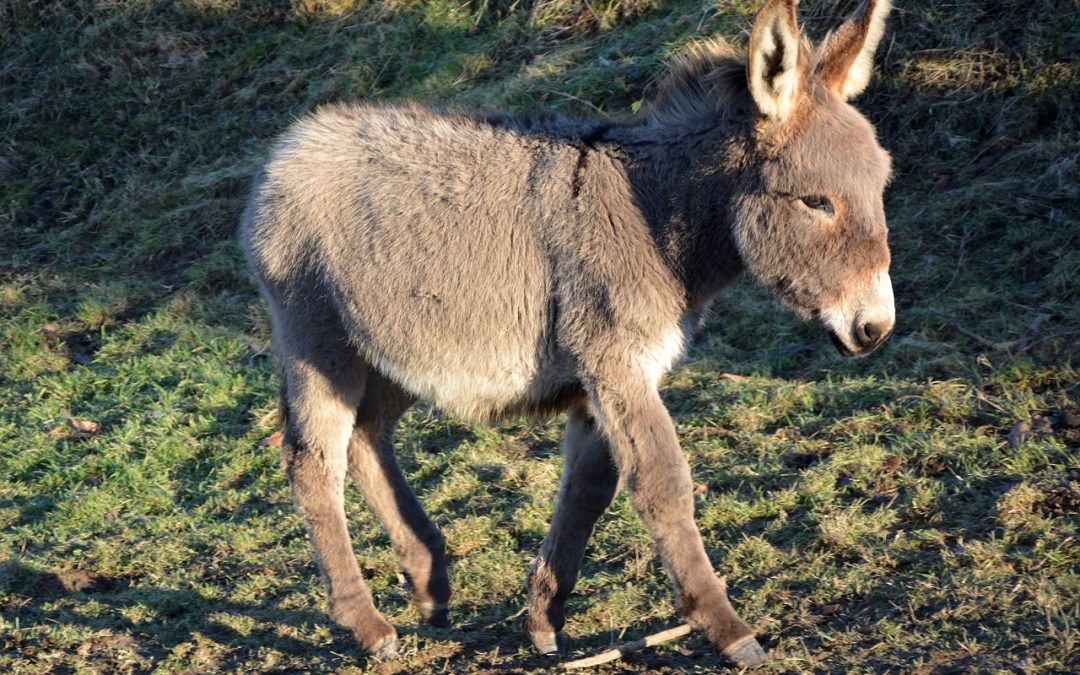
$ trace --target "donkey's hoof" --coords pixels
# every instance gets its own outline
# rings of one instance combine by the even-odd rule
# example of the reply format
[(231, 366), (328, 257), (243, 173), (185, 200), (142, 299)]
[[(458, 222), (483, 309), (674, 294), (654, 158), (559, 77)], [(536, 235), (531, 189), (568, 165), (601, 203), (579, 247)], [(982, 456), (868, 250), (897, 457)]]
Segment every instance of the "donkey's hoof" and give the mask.
[(450, 626), (448, 607), (446, 603), (424, 602), (418, 602), (417, 607), (423, 619), (430, 625), (441, 628), (445, 628)]
[(558, 645), (557, 633), (549, 631), (530, 631), (529, 636), (534, 646), (538, 652), (544, 655), (549, 655), (558, 654), (559, 650)]
[(722, 655), (738, 668), (755, 668), (761, 665), (767, 660), (767, 655), (753, 635), (740, 639), (729, 645), (723, 650)]
[(396, 659), (398, 655), (399, 645), (398, 637), (395, 635), (390, 635), (380, 641), (370, 652), (372, 659), (379, 661), (386, 661)]

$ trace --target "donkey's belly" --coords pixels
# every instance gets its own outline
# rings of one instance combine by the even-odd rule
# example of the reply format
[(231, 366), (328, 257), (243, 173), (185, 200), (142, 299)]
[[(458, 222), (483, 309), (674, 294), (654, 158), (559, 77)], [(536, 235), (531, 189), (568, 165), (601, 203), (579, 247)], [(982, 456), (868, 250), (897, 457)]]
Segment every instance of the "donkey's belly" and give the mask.
[(458, 416), (487, 419), (511, 412), (523, 412), (552, 398), (575, 382), (569, 359), (555, 348), (546, 270), (535, 259), (526, 264), (520, 258), (513, 267), (486, 265), (481, 283), (459, 278), (452, 282), (440, 275), (419, 274), (416, 267), (399, 266), (396, 275), (367, 272), (369, 283), (339, 286), (338, 307), (350, 339), (381, 372), (418, 397)]
[(440, 355), (430, 354), (419, 358), (417, 353), (403, 354), (400, 349), (379, 349), (376, 345), (366, 351), (369, 358), (381, 372), (410, 392), (452, 414), (475, 419), (489, 419), (506, 415), (546, 410), (556, 406), (579, 386), (568, 364), (544, 359), (535, 349), (504, 343), (495, 348), (490, 343), (487, 349), (472, 351), (448, 350)]

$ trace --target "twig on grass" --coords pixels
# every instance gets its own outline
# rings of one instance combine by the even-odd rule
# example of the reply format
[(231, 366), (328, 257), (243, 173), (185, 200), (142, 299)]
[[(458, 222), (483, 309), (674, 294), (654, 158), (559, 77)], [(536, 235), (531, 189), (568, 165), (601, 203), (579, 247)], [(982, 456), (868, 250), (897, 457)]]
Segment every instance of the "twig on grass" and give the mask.
[(1022, 336), (1018, 339), (1000, 342), (994, 342), (963, 327), (956, 319), (952, 317), (952, 325), (957, 331), (987, 348), (999, 351), (1010, 351), (1017, 348), (1021, 351), (1025, 351), (1042, 340), (1033, 339), (1041, 330), (1045, 323), (1052, 318), (1051, 314), (1042, 313), (1035, 316), (1022, 330)]
[(531, 606), (527, 603), (510, 615), (485, 624), (478, 625), (467, 622), (457, 624), (458, 627), (470, 630), (475, 628), (481, 630), (488, 630), (506, 624), (511, 623), (526, 613)]
[(527, 612), (530, 606), (531, 605), (526, 604), (518, 610), (512, 614), (498, 621), (493, 623), (492, 626), (496, 625), (499, 623), (508, 623), (512, 622)]
[(1024, 344), (1024, 340), (1020, 339), (1001, 342), (994, 342), (975, 333), (966, 329), (957, 322), (953, 321), (953, 326), (957, 331), (987, 348), (1000, 351), (1007, 351)]
[(602, 652), (593, 656), (563, 663), (561, 668), (568, 670), (591, 667), (619, 659), (629, 654), (672, 640), (688, 635), (691, 631), (690, 624), (683, 624), (674, 628), (668, 629), (641, 639), (630, 642), (613, 649)]

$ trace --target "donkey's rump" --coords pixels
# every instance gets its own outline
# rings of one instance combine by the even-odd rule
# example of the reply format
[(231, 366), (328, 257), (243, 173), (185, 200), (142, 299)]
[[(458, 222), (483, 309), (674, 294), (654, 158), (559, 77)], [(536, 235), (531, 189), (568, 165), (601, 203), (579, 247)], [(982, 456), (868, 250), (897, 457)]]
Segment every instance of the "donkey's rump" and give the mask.
[(411, 110), (335, 106), (326, 108), (297, 124), (283, 137), (266, 166), (245, 226), (251, 260), (272, 295), (276, 288), (296, 288), (299, 277), (307, 276), (314, 287), (302, 296), (326, 298), (338, 316), (346, 337), (381, 371), (418, 396), (459, 414), (482, 417), (548, 399), (568, 384), (553, 337), (554, 298), (553, 275), (543, 241), (543, 222), (562, 216), (546, 206), (545, 192), (569, 188), (571, 176), (559, 177), (561, 163), (550, 158), (569, 149), (539, 142), (473, 118)]

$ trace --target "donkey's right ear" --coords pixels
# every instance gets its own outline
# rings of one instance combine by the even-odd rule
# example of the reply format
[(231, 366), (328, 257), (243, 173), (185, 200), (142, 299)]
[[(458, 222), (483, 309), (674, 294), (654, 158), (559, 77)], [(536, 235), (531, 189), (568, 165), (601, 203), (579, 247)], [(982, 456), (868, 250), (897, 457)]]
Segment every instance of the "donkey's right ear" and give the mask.
[(837, 30), (828, 36), (818, 50), (816, 72), (821, 76), (827, 87), (847, 101), (862, 92), (870, 81), (873, 65), (872, 61), (874, 52), (884, 33), (885, 19), (891, 8), (891, 0), (865, 0), (860, 11)]
[(795, 108), (800, 83), (799, 58), (800, 47), (796, 11), (797, 0), (769, 0), (756, 19), (750, 36), (747, 79), (751, 95), (760, 112), (769, 119), (776, 121), (786, 120)]

